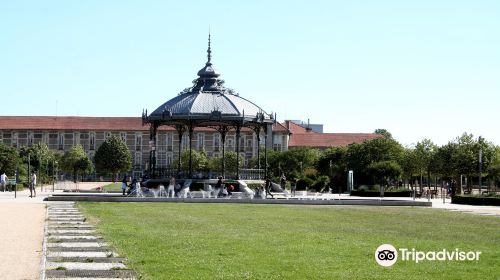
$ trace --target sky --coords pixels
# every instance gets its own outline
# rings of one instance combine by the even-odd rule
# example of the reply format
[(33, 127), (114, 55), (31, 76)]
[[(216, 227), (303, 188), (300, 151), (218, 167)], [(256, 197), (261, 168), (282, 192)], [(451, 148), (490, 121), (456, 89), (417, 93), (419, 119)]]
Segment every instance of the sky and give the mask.
[(117, 116), (141, 116), (142, 110), (152, 111), (190, 85), (206, 61), (207, 37), (210, 28), (212, 36), (212, 61), (226, 83), (243, 97), (251, 100), (269, 113), (277, 113), (278, 120), (297, 119), (323, 124), (325, 132), (372, 132), (378, 128), (387, 129), (402, 144), (411, 145), (427, 137), (441, 146), (465, 132), (484, 137), (489, 141), (500, 144), (500, 0), (431, 0), (409, 1), (390, 0), (270, 1), (46, 1), (0, 0), (0, 115)]

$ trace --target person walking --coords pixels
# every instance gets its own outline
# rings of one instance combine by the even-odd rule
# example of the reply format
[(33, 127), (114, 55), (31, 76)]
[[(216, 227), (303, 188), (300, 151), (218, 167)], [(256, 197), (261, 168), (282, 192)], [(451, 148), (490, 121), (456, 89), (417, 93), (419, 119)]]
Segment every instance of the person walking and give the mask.
[(122, 180), (122, 183), (121, 187), (122, 191), (122, 195), (126, 195), (125, 194), (127, 187), (127, 177), (125, 174)]
[(268, 178), (266, 178), (265, 184), (266, 200), (268, 195), (272, 197), (270, 198), (274, 198), (274, 197), (271, 192), (272, 183), (270, 179)]
[[(29, 184), (30, 194), (29, 198), (30, 197), (36, 197), (36, 191), (37, 177), (34, 171), (33, 171), (31, 175), (31, 182)], [(34, 193), (34, 196), (33, 195)]]
[(282, 175), (280, 179), (280, 184), (283, 191), (287, 190), (286, 189), (286, 178), (284, 173), (282, 173)]
[(5, 191), (7, 184), (7, 179), (8, 181), (6, 174), (3, 172), (0, 176), (0, 186), (1, 186), (3, 191), (5, 192)]

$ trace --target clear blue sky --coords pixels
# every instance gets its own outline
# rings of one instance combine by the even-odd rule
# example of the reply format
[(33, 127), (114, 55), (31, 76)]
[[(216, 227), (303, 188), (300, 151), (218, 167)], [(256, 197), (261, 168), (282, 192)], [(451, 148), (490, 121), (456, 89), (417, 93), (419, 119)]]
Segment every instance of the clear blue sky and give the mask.
[(411, 144), (427, 137), (441, 145), (466, 131), (500, 144), (500, 1), (496, 0), (345, 1), (42, 1), (2, 0), (0, 4), (0, 115), (140, 116), (143, 107), (151, 111), (189, 86), (206, 60), (207, 34), (210, 25), (213, 41), (213, 61), (227, 85), (270, 112), (276, 112), (279, 119), (309, 119), (314, 123), (324, 123), (326, 132), (371, 132), (377, 128), (387, 128), (402, 144)]

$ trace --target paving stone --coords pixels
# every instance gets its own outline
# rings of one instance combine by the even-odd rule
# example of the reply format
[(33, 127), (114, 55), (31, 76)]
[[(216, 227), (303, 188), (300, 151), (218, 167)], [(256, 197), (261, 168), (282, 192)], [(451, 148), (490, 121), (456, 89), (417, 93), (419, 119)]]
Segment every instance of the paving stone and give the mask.
[(100, 258), (115, 257), (119, 256), (117, 254), (109, 250), (107, 251), (95, 252), (83, 252), (77, 251), (73, 252), (69, 251), (62, 252), (54, 251), (48, 251), (47, 253), (47, 257), (73, 257), (94, 258)]
[(51, 270), (59, 268), (64, 268), (67, 270), (101, 270), (120, 269), (124, 269), (127, 267), (122, 263), (94, 263), (74, 262), (47, 262), (46, 264), (46, 268), (47, 270)]
[(86, 234), (91, 233), (95, 233), (95, 230), (85, 230), (71, 229), (69, 230), (48, 230), (48, 233), (55, 234), (60, 234), (75, 233)]
[(60, 278), (64, 277), (64, 279), (70, 279), (67, 277), (77, 277), (89, 279), (90, 278), (96, 279), (105, 278), (110, 278), (114, 279), (118, 278), (123, 279), (135, 279), (135, 273), (131, 270), (121, 269), (116, 270), (48, 270), (46, 273), (46, 279), (56, 278)]
[(92, 235), (82, 235), (78, 236), (66, 235), (52, 235), (48, 237), (50, 238), (48, 239), (66, 240), (74, 240), (78, 239), (83, 240), (81, 239), (90, 240), (100, 239), (103, 237)]
[(125, 258), (115, 257), (48, 257), (45, 259), (49, 262), (70, 262), (99, 263), (123, 263), (125, 260)]
[(50, 242), (52, 243), (47, 243), (47, 247), (49, 248), (56, 247), (69, 247), (67, 248), (74, 247), (100, 247), (109, 246), (105, 243), (93, 242)]
[(104, 239), (100, 236), (96, 235), (94, 227), (85, 222), (85, 217), (76, 209), (73, 204), (50, 205), (46, 222), (47, 227), (45, 249), (45, 280), (51, 280), (61, 279), (70, 280), (107, 279), (135, 279), (135, 273), (127, 268), (123, 263), (124, 259), (110, 249)]
[(60, 247), (48, 247), (47, 249), (52, 252), (106, 252), (110, 251), (110, 248), (108, 247), (103, 246), (97, 247), (62, 247), (58, 246)]

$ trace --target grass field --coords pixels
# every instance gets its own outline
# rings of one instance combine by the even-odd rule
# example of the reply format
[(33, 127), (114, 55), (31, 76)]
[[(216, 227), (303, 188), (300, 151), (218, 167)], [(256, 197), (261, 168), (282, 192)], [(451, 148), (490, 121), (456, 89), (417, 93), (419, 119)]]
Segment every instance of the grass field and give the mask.
[[(122, 192), (121, 187), (122, 182), (119, 182), (115, 183), (111, 183), (103, 186), (105, 191), (108, 192), (114, 191), (118, 192)], [(97, 189), (92, 189), (95, 190)]]
[[(226, 204), (142, 203), (88, 203), (78, 204), (90, 220), (98, 225), (98, 230), (118, 251), (129, 259), (128, 264), (140, 274), (143, 279), (500, 279), (500, 218), (477, 216), (434, 209), (398, 207), (302, 206)], [(400, 261), (390, 268), (380, 267), (374, 260), (375, 248), (384, 243), (392, 244), (397, 248), (414, 248), (420, 251), (434, 251), (459, 249), (465, 251), (482, 251), (480, 261), (424, 261), (419, 263)]]

